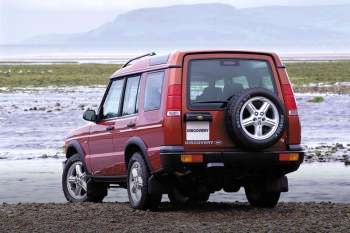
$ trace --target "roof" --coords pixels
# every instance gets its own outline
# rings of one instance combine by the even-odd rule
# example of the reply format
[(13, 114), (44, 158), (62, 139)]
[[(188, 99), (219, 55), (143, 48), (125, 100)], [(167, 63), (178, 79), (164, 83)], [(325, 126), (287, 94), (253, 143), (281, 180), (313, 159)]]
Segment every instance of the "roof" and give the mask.
[(232, 50), (195, 50), (191, 51), (177, 51), (164, 55), (160, 55), (148, 56), (135, 60), (125, 67), (120, 69), (113, 73), (112, 78), (123, 76), (135, 73), (139, 73), (148, 71), (164, 69), (165, 68), (177, 67), (177, 68), (181, 67), (185, 56), (191, 54), (198, 54), (229, 53), (255, 54), (262, 55), (267, 55), (272, 57), (275, 61), (277, 66), (282, 66), (281, 62), (277, 55), (277, 54), (269, 52), (250, 51)]

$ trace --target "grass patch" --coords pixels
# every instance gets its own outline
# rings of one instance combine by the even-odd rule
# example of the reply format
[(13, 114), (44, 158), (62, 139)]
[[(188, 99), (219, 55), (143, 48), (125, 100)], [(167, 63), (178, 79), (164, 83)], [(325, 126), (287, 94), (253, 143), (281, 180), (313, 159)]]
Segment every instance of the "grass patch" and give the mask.
[[(11, 88), (22, 87), (66, 86), (80, 86), (103, 85), (107, 83), (110, 76), (113, 72), (120, 68), (120, 65), (110, 64), (55, 64), (53, 65), (0, 65), (0, 87), (7, 87)], [(333, 61), (331, 62), (287, 62), (286, 64), (291, 81), (296, 87), (312, 83), (330, 83), (350, 81), (350, 61)]]
[(309, 102), (314, 103), (320, 103), (324, 101), (324, 98), (321, 96), (316, 96), (311, 99), (307, 101)]
[(0, 87), (7, 87), (11, 88), (18, 87), (33, 87), (56, 86), (81, 86), (104, 85), (108, 82), (110, 75), (120, 67), (120, 65), (110, 64), (55, 64), (53, 65), (0, 65)]
[(337, 82), (343, 82), (347, 81), (350, 82), (350, 61), (331, 61), (327, 62), (295, 62), (285, 63), (290, 77), (293, 84), (297, 86), (313, 83), (329, 83), (331, 84)]

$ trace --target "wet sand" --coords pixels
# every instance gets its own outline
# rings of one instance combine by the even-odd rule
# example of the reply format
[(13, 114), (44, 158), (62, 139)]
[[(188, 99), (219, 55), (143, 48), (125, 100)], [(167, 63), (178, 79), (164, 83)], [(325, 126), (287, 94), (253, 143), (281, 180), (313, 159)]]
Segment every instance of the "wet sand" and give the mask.
[[(35, 202), (42, 203), (55, 202), (62, 203), (66, 202), (61, 187), (62, 159), (37, 159), (35, 160), (0, 160), (0, 203), (4, 202), (9, 203), (26, 203)], [(299, 170), (288, 175), (289, 181), (289, 192), (281, 194), (281, 201), (288, 202), (307, 202), (314, 201), (318, 202), (327, 201), (342, 203), (350, 203), (350, 168), (341, 163), (313, 163), (302, 165)], [(214, 193), (210, 197), (210, 201), (230, 203), (238, 201), (243, 202), (247, 201), (242, 187), (238, 193), (227, 193), (222, 191)], [(110, 188), (105, 202), (124, 202), (128, 201), (126, 189)], [(163, 202), (169, 201), (165, 195), (163, 195)]]

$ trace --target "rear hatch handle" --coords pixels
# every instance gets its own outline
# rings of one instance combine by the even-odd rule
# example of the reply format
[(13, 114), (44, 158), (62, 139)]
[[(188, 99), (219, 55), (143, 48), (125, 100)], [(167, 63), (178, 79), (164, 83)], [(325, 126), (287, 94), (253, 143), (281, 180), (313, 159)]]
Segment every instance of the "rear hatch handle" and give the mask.
[(213, 118), (210, 112), (187, 112), (185, 115), (185, 121), (212, 121), (213, 119)]

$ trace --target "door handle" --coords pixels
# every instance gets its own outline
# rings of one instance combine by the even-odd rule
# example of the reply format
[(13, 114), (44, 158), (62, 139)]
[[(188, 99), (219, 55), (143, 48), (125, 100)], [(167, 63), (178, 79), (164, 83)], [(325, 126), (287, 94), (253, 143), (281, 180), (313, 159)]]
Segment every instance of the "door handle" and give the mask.
[(136, 126), (136, 123), (134, 122), (129, 122), (127, 125), (127, 127), (131, 128)]
[(106, 131), (110, 131), (114, 130), (114, 126), (108, 126), (106, 129)]

